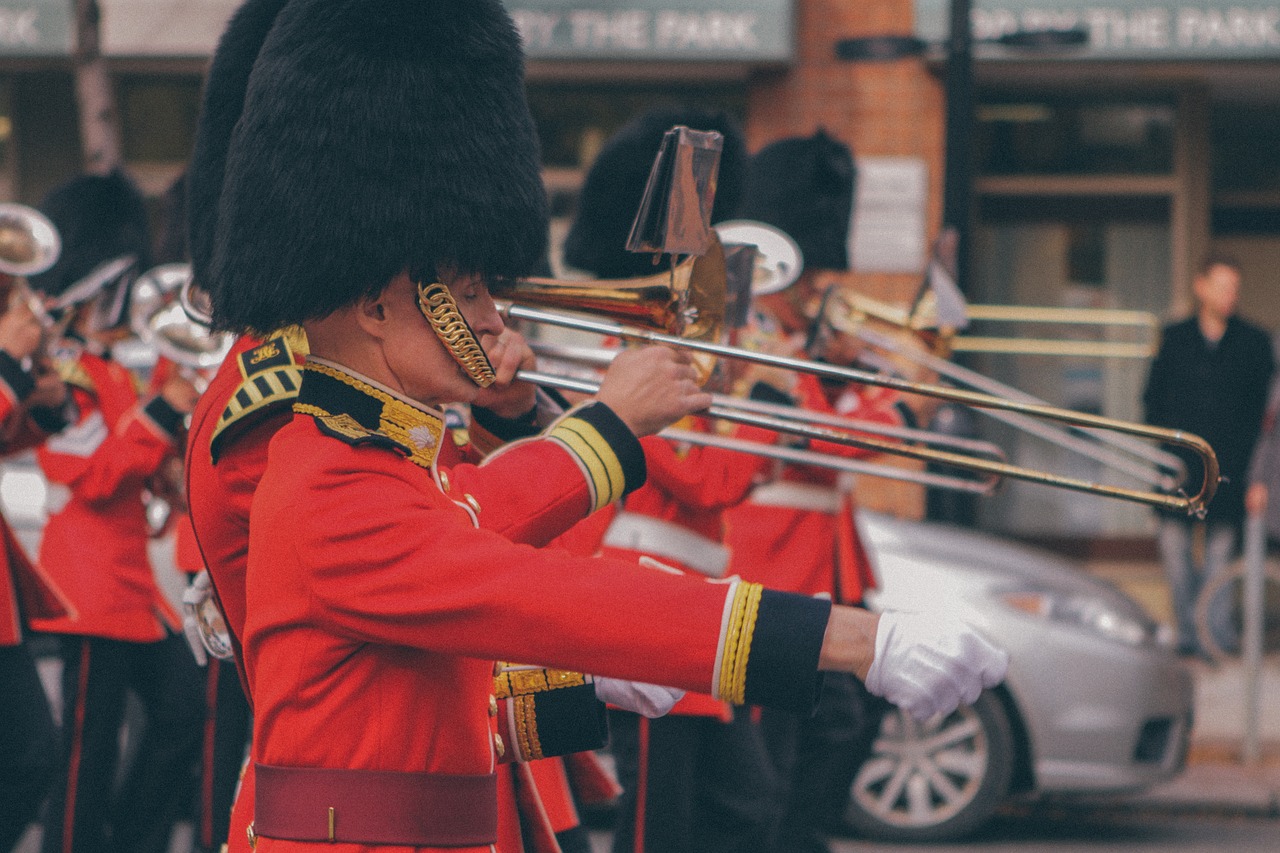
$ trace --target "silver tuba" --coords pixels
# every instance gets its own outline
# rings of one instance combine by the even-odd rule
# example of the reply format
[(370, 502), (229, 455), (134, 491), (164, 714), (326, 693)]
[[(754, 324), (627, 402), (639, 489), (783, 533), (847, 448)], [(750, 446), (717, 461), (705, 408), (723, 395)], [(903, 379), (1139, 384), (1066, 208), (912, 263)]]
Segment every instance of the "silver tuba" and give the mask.
[(143, 342), (151, 345), (161, 355), (184, 367), (204, 370), (217, 367), (234, 345), (234, 335), (211, 332), (207, 325), (192, 318), (185, 307), (184, 292), (188, 290), (192, 267), (185, 263), (173, 263), (152, 267), (134, 283), (130, 311), (130, 324), (133, 331)]

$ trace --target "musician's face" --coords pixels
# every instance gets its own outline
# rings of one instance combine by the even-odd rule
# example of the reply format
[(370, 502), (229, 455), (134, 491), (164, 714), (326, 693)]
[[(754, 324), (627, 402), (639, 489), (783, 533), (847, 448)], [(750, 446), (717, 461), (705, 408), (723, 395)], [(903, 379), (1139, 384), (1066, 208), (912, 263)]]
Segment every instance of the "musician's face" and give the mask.
[[(416, 284), (405, 274), (394, 279), (380, 298), (388, 321), (383, 351), (386, 364), (399, 383), (397, 390), (418, 401), (432, 405), (471, 401), (479, 390), (438, 337), (418, 308)], [(485, 335), (498, 336), (505, 325), (483, 279), (477, 276), (459, 276), (445, 273), (440, 276), (478, 340)]]

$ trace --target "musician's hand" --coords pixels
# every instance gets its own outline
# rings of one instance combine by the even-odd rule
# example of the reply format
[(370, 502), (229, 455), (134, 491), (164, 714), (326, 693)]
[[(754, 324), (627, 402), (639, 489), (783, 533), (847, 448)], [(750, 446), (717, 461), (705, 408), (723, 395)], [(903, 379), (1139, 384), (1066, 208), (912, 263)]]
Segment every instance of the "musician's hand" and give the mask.
[(879, 617), (875, 641), (875, 656), (864, 681), (869, 692), (887, 699), (921, 721), (939, 713), (949, 713), (960, 705), (974, 702), (983, 690), (995, 686), (1003, 680), (1009, 663), (1008, 655), (963, 621), (944, 613), (912, 613), (889, 611)]
[(35, 388), (23, 402), (30, 408), (40, 408), (57, 409), (65, 405), (68, 398), (68, 388), (57, 372), (51, 369), (42, 369), (38, 366), (34, 372)]
[(0, 316), (0, 347), (16, 360), (20, 361), (33, 355), (42, 342), (43, 330), (39, 320), (25, 301), (18, 299), (12, 301), (9, 308)]
[(641, 348), (623, 350), (612, 362), (602, 381), (595, 398), (607, 405), (639, 437), (654, 434), (689, 414), (704, 410), (712, 404), (712, 396), (702, 391), (697, 382), (697, 372), (687, 354), (664, 346), (648, 346)]
[(639, 682), (595, 676), (593, 681), (597, 698), (601, 701), (614, 706), (652, 719), (665, 716), (685, 694), (684, 690)]
[(181, 414), (190, 414), (194, 409), (200, 395), (194, 384), (185, 377), (175, 373), (166, 380), (160, 390), (160, 395), (173, 409)]
[(517, 370), (533, 370), (536, 366), (536, 359), (524, 336), (507, 326), (499, 336), (482, 335), (481, 343), (494, 369), (496, 378), (494, 383), (478, 392), (471, 404), (487, 409), (502, 418), (517, 418), (529, 412), (535, 405), (536, 386), (530, 383), (514, 380)]

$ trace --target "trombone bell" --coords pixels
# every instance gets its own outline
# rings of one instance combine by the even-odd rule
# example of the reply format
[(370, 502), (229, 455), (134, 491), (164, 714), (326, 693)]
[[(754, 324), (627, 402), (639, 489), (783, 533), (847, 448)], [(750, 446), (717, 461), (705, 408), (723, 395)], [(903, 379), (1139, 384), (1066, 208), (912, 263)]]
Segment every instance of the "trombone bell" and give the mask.
[(581, 281), (549, 278), (528, 278), (517, 280), (512, 288), (500, 295), (513, 303), (554, 308), (600, 316), (664, 331), (687, 339), (710, 341), (719, 340), (725, 322), (726, 278), (724, 252), (718, 241), (714, 240), (705, 254), (687, 258), (667, 271), (637, 278)]

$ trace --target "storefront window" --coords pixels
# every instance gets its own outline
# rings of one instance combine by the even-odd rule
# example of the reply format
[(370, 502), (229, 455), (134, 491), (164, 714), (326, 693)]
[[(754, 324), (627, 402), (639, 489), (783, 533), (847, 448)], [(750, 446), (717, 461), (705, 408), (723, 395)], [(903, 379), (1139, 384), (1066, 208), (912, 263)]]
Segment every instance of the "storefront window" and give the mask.
[(1105, 102), (1044, 98), (990, 98), (979, 105), (976, 111), (978, 163), (982, 173), (992, 175), (1170, 174), (1173, 170), (1173, 149), (1175, 110), (1171, 104), (1158, 102)]
[(199, 77), (143, 78), (125, 77), (119, 81), (119, 97), (125, 158), (129, 163), (185, 163), (191, 152), (200, 104), (200, 81)]
[(1274, 108), (1256, 105), (1223, 103), (1215, 105), (1211, 117), (1211, 134), (1213, 157), (1212, 179), (1214, 196), (1213, 213), (1213, 232), (1219, 235), (1280, 235), (1280, 136), (1275, 131), (1276, 116)]

